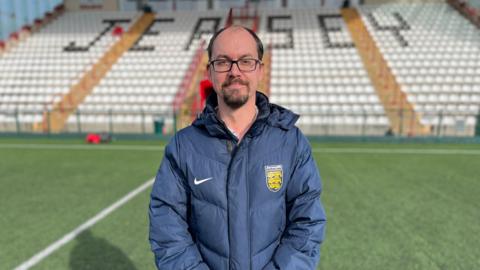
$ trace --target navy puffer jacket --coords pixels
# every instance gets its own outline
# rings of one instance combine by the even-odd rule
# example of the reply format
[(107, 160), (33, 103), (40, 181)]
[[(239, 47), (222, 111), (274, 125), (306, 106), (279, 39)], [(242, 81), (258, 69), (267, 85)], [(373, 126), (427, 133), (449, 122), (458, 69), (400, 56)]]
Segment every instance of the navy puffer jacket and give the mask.
[(167, 270), (194, 269), (233, 270), (282, 269), (315, 269), (319, 259), (319, 246), (323, 240), (326, 220), (325, 213), (320, 201), (321, 181), (308, 141), (295, 125), (298, 116), (285, 108), (269, 103), (268, 98), (257, 91), (256, 104), (259, 111), (257, 119), (240, 143), (216, 116), (217, 98), (215, 94), (210, 95), (205, 109), (192, 125), (178, 132), (168, 145), (153, 187), (149, 211), (150, 219), (150, 241), (158, 269)]

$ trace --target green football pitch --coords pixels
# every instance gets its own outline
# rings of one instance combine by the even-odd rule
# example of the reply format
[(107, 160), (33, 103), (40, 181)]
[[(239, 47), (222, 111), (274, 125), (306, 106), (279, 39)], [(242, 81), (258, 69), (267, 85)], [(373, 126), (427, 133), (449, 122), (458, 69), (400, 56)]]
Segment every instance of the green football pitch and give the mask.
[[(321, 199), (326, 209), (328, 221), (325, 241), (321, 248), (321, 262), (318, 269), (327, 270), (350, 269), (399, 269), (440, 269), (480, 269), (480, 145), (469, 144), (313, 143), (314, 155), (320, 169), (324, 188)], [(147, 212), (150, 186), (93, 222), (91, 227), (85, 225), (123, 197), (152, 179), (163, 156), (163, 141), (117, 141), (109, 145), (89, 146), (79, 140), (29, 139), (4, 139), (0, 143), (0, 269), (13, 269), (25, 262), (34, 262), (32, 269), (155, 269), (148, 241), (148, 221)], [(59, 247), (49, 254), (44, 252), (46, 247)], [(77, 229), (77, 234), (70, 234)]]

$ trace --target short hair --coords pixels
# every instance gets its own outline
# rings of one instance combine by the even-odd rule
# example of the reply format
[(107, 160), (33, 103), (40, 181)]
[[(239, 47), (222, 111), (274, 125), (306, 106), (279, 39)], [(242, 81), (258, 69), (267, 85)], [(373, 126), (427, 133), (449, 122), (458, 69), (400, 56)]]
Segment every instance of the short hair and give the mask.
[(261, 60), (262, 60), (264, 52), (264, 48), (261, 40), (260, 39), (253, 30), (243, 26), (238, 26), (234, 25), (234, 26), (225, 27), (217, 31), (211, 38), (207, 48), (209, 61), (210, 60), (212, 55), (213, 45), (216, 39), (219, 35), (221, 33), (225, 30), (231, 27), (240, 27), (247, 31), (254, 39), (256, 43), (257, 49), (257, 53), (260, 61)]

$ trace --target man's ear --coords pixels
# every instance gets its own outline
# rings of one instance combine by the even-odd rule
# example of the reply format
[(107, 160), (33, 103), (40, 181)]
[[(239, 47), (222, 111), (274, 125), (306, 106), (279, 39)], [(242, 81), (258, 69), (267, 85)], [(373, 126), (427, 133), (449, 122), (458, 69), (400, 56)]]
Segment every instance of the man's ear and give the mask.
[(212, 74), (211, 69), (209, 64), (207, 64), (207, 75), (210, 81), (213, 82)]

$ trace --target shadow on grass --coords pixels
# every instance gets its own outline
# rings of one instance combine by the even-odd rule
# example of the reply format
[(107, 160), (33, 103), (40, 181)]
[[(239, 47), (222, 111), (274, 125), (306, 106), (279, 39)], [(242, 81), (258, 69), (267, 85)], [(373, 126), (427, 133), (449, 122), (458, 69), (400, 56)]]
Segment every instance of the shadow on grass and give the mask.
[(76, 245), (71, 252), (69, 265), (71, 270), (102, 269), (103, 269), (137, 270), (133, 263), (123, 251), (117, 247), (114, 246), (104, 239), (96, 237), (88, 230), (79, 235), (76, 239)]

